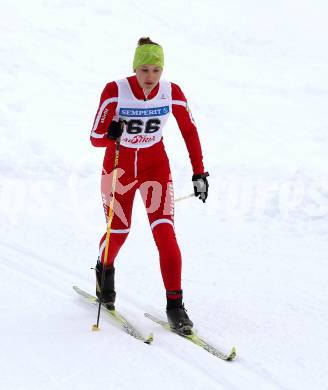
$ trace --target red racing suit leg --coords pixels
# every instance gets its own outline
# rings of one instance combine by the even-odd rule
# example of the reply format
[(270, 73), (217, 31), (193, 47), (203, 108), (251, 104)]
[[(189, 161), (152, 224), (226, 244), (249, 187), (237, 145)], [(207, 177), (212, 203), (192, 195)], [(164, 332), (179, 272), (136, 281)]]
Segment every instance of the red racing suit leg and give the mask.
[[(138, 187), (138, 182), (134, 174), (132, 149), (121, 146), (119, 154), (117, 178), (115, 188), (114, 210), (110, 233), (107, 260), (109, 266), (113, 265), (115, 259), (121, 247), (124, 243), (130, 230), (133, 204), (135, 193)], [(112, 196), (112, 182), (114, 169), (115, 149), (115, 143), (107, 147), (104, 159), (101, 181), (101, 191), (103, 206), (107, 223), (108, 223), (109, 207)], [(99, 257), (103, 264), (105, 252), (107, 231), (105, 232), (100, 241), (99, 248)]]
[[(147, 213), (154, 240), (158, 249), (159, 254), (160, 266), (165, 289), (169, 291), (181, 290), (181, 273), (182, 263), (180, 250), (177, 241), (174, 228), (174, 195), (169, 162), (163, 143), (160, 142), (139, 155), (138, 176), (139, 188)], [(179, 298), (179, 294), (174, 297)], [(142, 148), (139, 152), (143, 152)]]

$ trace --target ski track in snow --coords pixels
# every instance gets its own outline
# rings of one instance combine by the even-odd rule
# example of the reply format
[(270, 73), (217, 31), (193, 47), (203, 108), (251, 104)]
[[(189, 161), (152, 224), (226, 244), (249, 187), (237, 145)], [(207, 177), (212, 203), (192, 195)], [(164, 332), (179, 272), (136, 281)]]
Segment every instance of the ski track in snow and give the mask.
[[(328, 315), (327, 258), (328, 251), (327, 100), (328, 95), (326, 27), (327, 4), (322, 0), (297, 2), (278, 0), (273, 4), (250, 1), (170, 1), (151, 7), (145, 1), (105, 2), (32, 0), (26, 6), (19, 0), (3, 3), (0, 47), (2, 76), (0, 118), (0, 282), (2, 289), (0, 317), (0, 388), (8, 390), (120, 389), (257, 390), (324, 390), (327, 386)], [(143, 316), (146, 311), (165, 319), (165, 298), (156, 250), (140, 198), (136, 198), (130, 235), (116, 262), (117, 304), (121, 313), (144, 334), (154, 333), (154, 342), (150, 347), (124, 333), (102, 313), (100, 332), (92, 332), (91, 327), (96, 318), (96, 307), (84, 302), (71, 288), (75, 284), (93, 294), (95, 287), (93, 267), (97, 257), (98, 240), (105, 230), (99, 187), (103, 150), (92, 148), (88, 138), (101, 90), (107, 82), (130, 74), (132, 55), (137, 39), (145, 34), (164, 45), (166, 59), (164, 77), (181, 85), (197, 123), (210, 182), (210, 192), (206, 206), (191, 198), (176, 205), (176, 230), (183, 257), (183, 283), (185, 303), (199, 335), (224, 351), (235, 345), (237, 349), (237, 360), (229, 363), (221, 361), (188, 341), (166, 331)], [(191, 171), (186, 149), (175, 122), (171, 117), (164, 134), (177, 196), (191, 193)]]
[[(61, 298), (65, 300), (72, 295), (61, 286), (62, 281), (70, 280), (71, 276), (71, 272), (60, 271), (44, 261), (40, 256), (32, 253), (32, 251), (1, 244), (2, 248), (9, 248), (7, 257), (1, 256), (2, 261), (1, 266), (6, 268), (11, 272), (13, 279), (17, 278), (28, 286), (33, 285), (44, 292), (48, 291), (46, 295), (52, 296), (56, 301)], [(160, 353), (164, 360), (172, 361), (179, 366), (179, 370), (188, 372), (189, 381), (191, 373), (190, 368), (192, 366), (192, 374), (196, 380), (201, 376), (203, 385), (210, 389), (220, 388), (239, 389), (226, 377), (222, 377), (222, 372), (219, 377), (206, 367), (199, 364), (199, 353), (207, 355), (205, 351), (197, 351), (198, 347), (192, 346), (188, 347), (185, 340), (179, 340), (177, 336), (169, 335), (157, 326), (153, 326), (153, 330), (157, 336), (163, 339), (161, 343), (169, 342), (169, 349), (162, 348), (155, 353)], [(246, 380), (250, 386), (264, 386), (269, 390), (274, 388), (266, 378), (258, 372), (255, 379), (251, 369), (243, 368), (239, 368), (237, 373), (233, 373), (242, 380)], [(35, 270), (31, 270), (26, 260), (32, 257), (36, 262), (37, 266)], [(119, 329), (116, 336), (125, 338), (127, 342), (135, 342), (129, 336), (123, 335)], [(90, 310), (90, 305), (81, 303), (80, 307), (84, 306)], [(49, 375), (50, 382), (55, 382), (57, 381)], [(64, 383), (58, 384), (53, 388), (60, 388)], [(190, 356), (186, 357), (185, 355), (190, 348)], [(214, 357), (208, 356), (208, 359), (218, 360)], [(155, 340), (156, 346), (154, 349), (160, 348)], [(181, 354), (181, 348), (186, 350)], [(278, 384), (272, 381), (273, 386)], [(40, 361), (34, 363), (41, 365)], [(230, 366), (227, 370), (233, 369)], [(115, 323), (111, 325), (115, 328)], [(19, 261), (16, 259), (19, 255)], [(75, 377), (74, 373), (71, 378)], [(61, 283), (57, 283), (60, 279)], [(70, 379), (66, 377), (66, 381)]]

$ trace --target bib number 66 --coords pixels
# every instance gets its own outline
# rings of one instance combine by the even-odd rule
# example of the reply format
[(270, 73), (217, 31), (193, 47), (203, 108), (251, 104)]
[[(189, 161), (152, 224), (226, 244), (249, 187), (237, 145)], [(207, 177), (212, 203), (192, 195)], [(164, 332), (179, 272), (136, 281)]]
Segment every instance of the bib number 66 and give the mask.
[(134, 119), (134, 120), (125, 121), (126, 125), (126, 130), (128, 134), (139, 134), (143, 132), (144, 129), (144, 133), (153, 133), (157, 132), (160, 128), (161, 123), (159, 119), (150, 119), (145, 122), (141, 120), (137, 119), (138, 120)]

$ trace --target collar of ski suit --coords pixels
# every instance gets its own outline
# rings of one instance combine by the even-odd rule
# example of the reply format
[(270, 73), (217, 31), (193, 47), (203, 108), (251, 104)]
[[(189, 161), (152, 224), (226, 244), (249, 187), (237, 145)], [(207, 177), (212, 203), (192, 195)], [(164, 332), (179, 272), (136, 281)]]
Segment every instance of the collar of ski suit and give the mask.
[[(137, 99), (143, 100), (146, 98), (142, 88), (140, 86), (135, 75), (128, 77), (127, 78), (131, 88), (134, 95)], [(148, 100), (151, 99), (157, 95), (159, 88), (159, 82), (153, 89), (150, 93), (147, 98)]]

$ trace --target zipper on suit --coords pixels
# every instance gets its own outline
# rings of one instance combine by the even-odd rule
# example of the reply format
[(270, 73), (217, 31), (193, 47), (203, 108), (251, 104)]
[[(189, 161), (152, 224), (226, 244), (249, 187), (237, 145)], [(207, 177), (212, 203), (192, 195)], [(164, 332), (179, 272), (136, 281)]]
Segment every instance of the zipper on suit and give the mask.
[(138, 172), (137, 166), (138, 160), (138, 153), (139, 149), (138, 147), (135, 151), (134, 167), (134, 175), (136, 179)]

